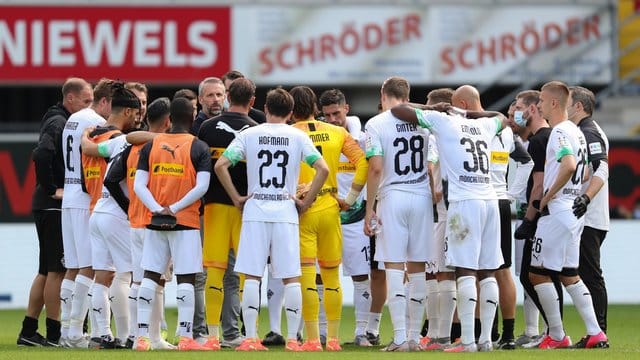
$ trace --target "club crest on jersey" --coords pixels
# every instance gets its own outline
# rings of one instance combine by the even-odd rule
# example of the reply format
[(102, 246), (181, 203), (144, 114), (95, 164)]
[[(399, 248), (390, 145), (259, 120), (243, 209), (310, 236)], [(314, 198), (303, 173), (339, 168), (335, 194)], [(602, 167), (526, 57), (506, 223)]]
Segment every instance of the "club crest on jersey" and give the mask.
[(93, 179), (97, 179), (100, 178), (101, 174), (101, 170), (99, 166), (94, 166), (96, 167), (88, 167), (84, 169), (84, 174), (85, 180)]
[(152, 175), (161, 175), (180, 176), (184, 176), (184, 165), (171, 163), (157, 163), (152, 165)]

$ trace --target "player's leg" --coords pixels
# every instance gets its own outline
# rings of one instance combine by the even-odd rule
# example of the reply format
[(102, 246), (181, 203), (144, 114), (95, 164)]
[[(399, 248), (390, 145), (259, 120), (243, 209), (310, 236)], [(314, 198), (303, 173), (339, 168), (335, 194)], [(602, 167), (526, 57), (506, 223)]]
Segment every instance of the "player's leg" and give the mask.
[(319, 216), (321, 223), (318, 234), (318, 262), (320, 266), (320, 271), (324, 288), (323, 304), (327, 315), (327, 350), (340, 350), (339, 341), (339, 336), (340, 322), (342, 311), (342, 290), (340, 283), (339, 264), (341, 263), (342, 249), (342, 232), (340, 222), (339, 212), (337, 208), (330, 208), (314, 215)]
[(312, 347), (317, 348), (319, 344), (319, 326), (318, 322), (319, 304), (318, 292), (316, 282), (317, 241), (318, 225), (318, 217), (313, 213), (305, 213), (300, 217), (299, 228), (301, 273), (302, 301), (303, 301), (302, 314), (304, 320), (306, 343), (310, 344), (306, 347)]
[(514, 330), (516, 306), (516, 290), (514, 281), (510, 269), (512, 262), (512, 238), (510, 200), (499, 200), (499, 217), (500, 247), (504, 264), (496, 271), (495, 276), (498, 284), (499, 292), (499, 301), (502, 320), (502, 334), (498, 346), (501, 349), (515, 349), (515, 341)]
[(368, 315), (371, 304), (371, 292), (368, 273), (370, 268), (369, 255), (369, 238), (363, 232), (364, 220), (342, 225), (343, 241), (342, 263), (344, 276), (351, 276), (354, 288), (354, 293), (353, 297), (355, 316), (355, 344), (359, 346), (370, 346), (365, 333), (367, 325)]

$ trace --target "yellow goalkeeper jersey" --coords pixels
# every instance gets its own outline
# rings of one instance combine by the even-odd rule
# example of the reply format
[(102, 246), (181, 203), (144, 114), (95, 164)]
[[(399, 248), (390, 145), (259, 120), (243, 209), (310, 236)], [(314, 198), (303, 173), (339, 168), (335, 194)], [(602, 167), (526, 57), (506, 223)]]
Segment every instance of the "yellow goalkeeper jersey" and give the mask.
[[(356, 168), (353, 183), (359, 185), (364, 185), (367, 177), (368, 164), (363, 151), (360, 147), (355, 139), (349, 134), (345, 128), (314, 120), (296, 122), (293, 126), (307, 133), (312, 141), (323, 157), (328, 165), (329, 170), (329, 174), (316, 200), (306, 212), (313, 212), (322, 210), (333, 206), (337, 206), (338, 186), (337, 177), (340, 165), (340, 155), (343, 153)], [(307, 186), (312, 180), (316, 171), (305, 163), (303, 163), (300, 170), (299, 183), (303, 186)]]

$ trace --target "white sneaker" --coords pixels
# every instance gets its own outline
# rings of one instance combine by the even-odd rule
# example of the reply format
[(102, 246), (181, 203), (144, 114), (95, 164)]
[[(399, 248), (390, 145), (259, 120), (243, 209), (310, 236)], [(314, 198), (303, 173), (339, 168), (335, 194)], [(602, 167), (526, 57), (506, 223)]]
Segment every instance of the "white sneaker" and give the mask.
[(490, 341), (484, 341), (486, 342), (478, 343), (477, 346), (477, 350), (480, 352), (488, 352), (493, 351), (493, 343)]
[(158, 341), (152, 341), (151, 344), (151, 350), (176, 350), (177, 348), (176, 346), (162, 339)]
[(81, 337), (77, 339), (68, 338), (67, 337), (66, 342), (69, 348), (78, 348), (87, 349), (89, 346), (90, 340), (86, 337)]

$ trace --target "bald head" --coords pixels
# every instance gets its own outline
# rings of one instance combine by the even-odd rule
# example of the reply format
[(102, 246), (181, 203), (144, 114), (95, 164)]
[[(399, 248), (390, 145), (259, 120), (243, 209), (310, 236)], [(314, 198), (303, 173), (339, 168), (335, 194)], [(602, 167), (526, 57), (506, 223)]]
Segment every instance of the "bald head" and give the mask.
[(482, 106), (480, 100), (480, 95), (477, 89), (470, 85), (463, 85), (456, 89), (452, 97), (452, 105), (459, 108), (467, 110), (478, 111), (483, 111)]

